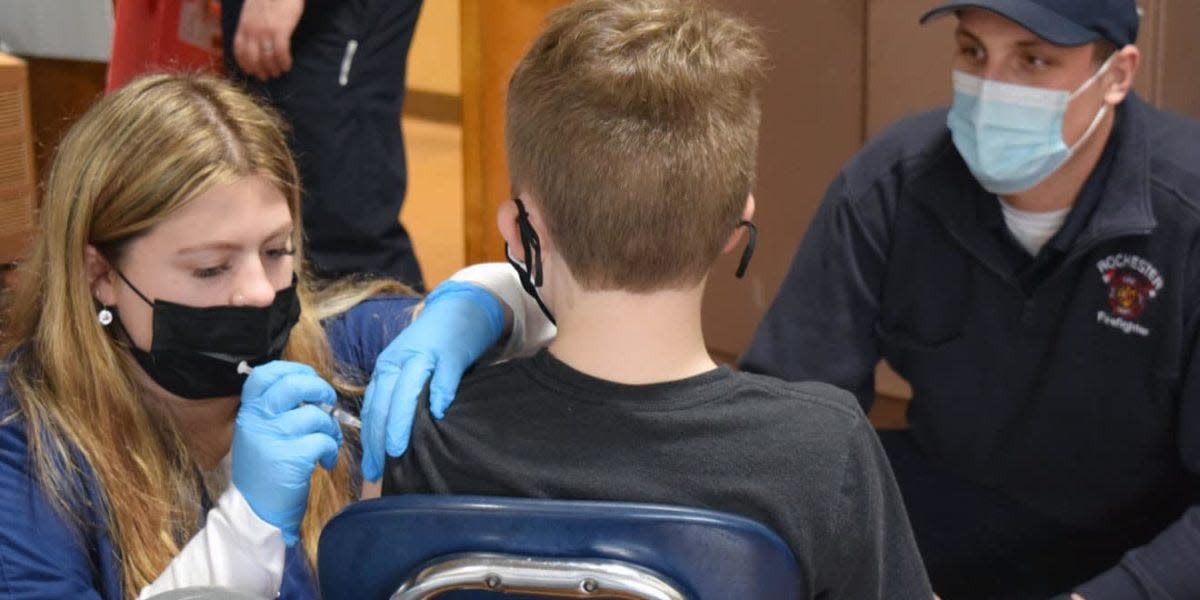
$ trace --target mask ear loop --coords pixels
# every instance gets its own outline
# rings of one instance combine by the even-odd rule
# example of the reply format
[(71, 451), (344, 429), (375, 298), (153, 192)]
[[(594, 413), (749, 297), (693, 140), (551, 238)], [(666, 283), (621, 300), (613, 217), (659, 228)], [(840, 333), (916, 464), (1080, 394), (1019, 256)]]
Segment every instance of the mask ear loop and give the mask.
[[(1068, 157), (1073, 156), (1076, 152), (1094, 133), (1107, 113), (1109, 108), (1108, 104), (1104, 103), (1098, 111), (1089, 126), (1081, 136), (1068, 150)], [(1068, 103), (1089, 87), (1106, 72), (1116, 55), (1114, 52), (1091, 77), (1068, 97)]]
[(114, 267), (113, 269), (117, 274), (135, 293), (139, 297), (148, 305), (153, 306), (153, 302), (146, 297), (137, 287), (132, 284), (122, 272)]
[[(549, 308), (544, 302), (537, 290), (543, 283), (542, 259), (540, 245), (540, 238), (530, 222), (529, 215), (520, 199), (516, 198), (512, 199), (518, 208), (517, 222), (522, 245), (525, 255), (523, 270), (520, 274), (521, 284), (524, 290), (534, 298), (543, 313), (552, 324), (556, 324), (556, 320)], [(522, 265), (513, 259), (506, 243), (506, 255), (508, 259), (518, 271), (522, 271)]]
[(530, 222), (529, 215), (521, 199), (513, 198), (518, 210), (517, 222), (522, 245), (525, 255), (525, 263), (526, 269), (534, 286), (541, 287), (543, 280), (542, 259), (540, 245), (540, 238)]
[(756, 246), (757, 236), (757, 227), (750, 221), (743, 220), (739, 222), (738, 227), (746, 227), (748, 231), (748, 241), (740, 259), (739, 264), (735, 273), (736, 278), (740, 279), (744, 276), (754, 252)]
[[(137, 349), (136, 345), (120, 320), (116, 319), (114, 314), (110, 310), (106, 304), (103, 312), (108, 313), (107, 319), (103, 314), (97, 315), (101, 323), (106, 327), (111, 323), (115, 323), (115, 329), (117, 333), (115, 340), (120, 344), (126, 345), (131, 348)], [(114, 266), (113, 270), (130, 289), (149, 306), (153, 307), (154, 303), (150, 300), (135, 286), (130, 281), (122, 272)], [(110, 323), (104, 323), (106, 319)]]

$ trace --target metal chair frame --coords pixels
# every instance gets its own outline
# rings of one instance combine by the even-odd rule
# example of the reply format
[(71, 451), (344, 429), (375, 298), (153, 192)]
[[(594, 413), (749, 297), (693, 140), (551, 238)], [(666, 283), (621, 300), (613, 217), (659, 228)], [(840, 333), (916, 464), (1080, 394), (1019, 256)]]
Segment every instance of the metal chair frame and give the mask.
[(410, 600), (430, 598), (449, 591), (454, 598), (511, 594), (519, 597), (618, 598), (658, 600), (759, 599), (801, 598), (802, 577), (789, 547), (771, 529), (746, 517), (697, 508), (623, 502), (436, 495), (400, 495), (353, 503), (329, 521), (320, 538), (318, 574), (324, 600)]

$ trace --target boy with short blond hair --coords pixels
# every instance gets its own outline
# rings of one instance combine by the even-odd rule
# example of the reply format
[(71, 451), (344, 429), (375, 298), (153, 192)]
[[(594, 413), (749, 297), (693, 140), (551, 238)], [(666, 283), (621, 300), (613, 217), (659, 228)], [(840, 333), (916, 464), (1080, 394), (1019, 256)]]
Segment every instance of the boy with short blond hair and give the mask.
[(698, 506), (746, 515), (773, 527), (790, 545), (804, 578), (800, 586), (810, 598), (932, 598), (893, 477), (875, 435), (852, 395), (824, 384), (784, 382), (718, 367), (708, 356), (701, 329), (700, 307), (704, 284), (716, 256), (735, 247), (755, 208), (752, 196), (764, 51), (752, 28), (736, 18), (684, 0), (583, 0), (556, 11), (517, 69), (510, 84), (507, 128), (509, 159), (516, 198), (499, 209), (499, 224), (526, 289), (559, 326), (551, 347), (530, 358), (480, 369), (467, 378), (445, 420), (435, 422), (419, 410), (409, 453), (388, 464), (384, 493), (423, 492), (619, 500)]
[(703, 279), (740, 220), (754, 179), (760, 110), (756, 93), (763, 76), (765, 49), (747, 25), (691, 3), (579, 3), (555, 15), (518, 67), (509, 86), (507, 114), (507, 147), (512, 181), (538, 209), (576, 281), (587, 288), (641, 292), (690, 286)]

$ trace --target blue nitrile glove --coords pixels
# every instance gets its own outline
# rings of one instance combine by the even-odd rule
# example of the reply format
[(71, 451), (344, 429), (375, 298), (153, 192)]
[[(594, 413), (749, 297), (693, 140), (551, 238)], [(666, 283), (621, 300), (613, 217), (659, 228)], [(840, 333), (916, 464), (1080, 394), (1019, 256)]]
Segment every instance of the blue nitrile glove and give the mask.
[(388, 455), (399, 456), (407, 449), (419, 396), (426, 383), (430, 382), (430, 410), (440, 420), (452, 401), (463, 373), (501, 338), (504, 326), (504, 314), (499, 301), (487, 290), (477, 285), (451, 280), (438, 285), (426, 298), (424, 308), (413, 322), (391, 341), (378, 358), (365, 394), (361, 415), (363, 423), (362, 438), (363, 451), (362, 472), (365, 481), (377, 481), (382, 476), (385, 448)]
[(288, 361), (274, 361), (255, 368), (243, 386), (241, 405), (237, 416), (232, 448), (232, 480), (255, 513), (263, 520), (281, 529), (285, 543), (290, 547), (298, 541), (300, 525), (306, 509), (311, 475), (318, 460), (325, 469), (332, 469), (338, 460), (338, 448), (342, 440), (341, 431), (334, 419), (315, 405), (336, 403), (335, 390), (309, 366)]

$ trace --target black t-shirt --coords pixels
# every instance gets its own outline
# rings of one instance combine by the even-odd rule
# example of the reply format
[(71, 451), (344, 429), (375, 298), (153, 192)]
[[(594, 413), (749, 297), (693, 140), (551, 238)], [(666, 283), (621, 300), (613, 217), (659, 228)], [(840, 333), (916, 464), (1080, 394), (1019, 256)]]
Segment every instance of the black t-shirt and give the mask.
[(443, 493), (629, 501), (695, 506), (745, 515), (771, 527), (789, 544), (799, 563), (808, 597), (868, 599), (926, 599), (932, 596), (895, 481), (875, 435), (852, 395), (825, 384), (788, 382), (719, 368), (684, 380), (650, 385), (624, 385), (601, 380), (576, 371), (544, 351), (535, 356), (481, 369), (466, 378), (444, 420), (433, 422), (426, 409), (418, 411), (409, 452), (387, 463), (383, 493)]

